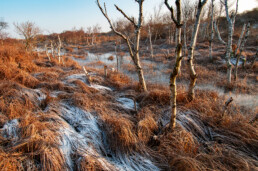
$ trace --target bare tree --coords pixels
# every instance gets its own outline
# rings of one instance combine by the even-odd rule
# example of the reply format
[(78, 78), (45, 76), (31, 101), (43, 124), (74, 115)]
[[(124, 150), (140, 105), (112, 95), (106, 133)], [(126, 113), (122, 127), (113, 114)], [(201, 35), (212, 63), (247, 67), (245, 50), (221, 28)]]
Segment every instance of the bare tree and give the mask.
[[(235, 81), (237, 80), (237, 76), (238, 66), (239, 60), (244, 49), (245, 44), (249, 35), (250, 25), (250, 24), (249, 22), (246, 28), (246, 33), (245, 31), (245, 33), (243, 42), (241, 44), (241, 41), (239, 41), (240, 43), (239, 42), (240, 49), (238, 55), (236, 50), (236, 52), (235, 52), (237, 60), (236, 59), (235, 74), (234, 72), (235, 76)], [(244, 59), (243, 66), (245, 65), (246, 59)], [(242, 30), (242, 32), (241, 37), (239, 38), (241, 38), (244, 33), (243, 32)], [(245, 29), (244, 29), (246, 25), (244, 25), (243, 29), (244, 31)]]
[(61, 61), (62, 60), (63, 65), (64, 63), (63, 57), (61, 57), (61, 54), (62, 42), (59, 35), (58, 36), (58, 43), (59, 41), (58, 46), (58, 54), (59, 64)]
[(5, 29), (8, 28), (8, 23), (3, 21), (0, 21), (0, 32)]
[(220, 33), (217, 22), (216, 21), (215, 19), (214, 23), (214, 27), (217, 37), (221, 44), (226, 45), (226, 43), (221, 37)]
[[(182, 27), (183, 25), (181, 19), (182, 21), (182, 16), (181, 18), (182, 13), (181, 4), (181, 0), (176, 0), (175, 4), (176, 3), (177, 14), (176, 18), (174, 15), (174, 11), (173, 7), (168, 4), (168, 0), (165, 0), (165, 4), (169, 10), (171, 14), (171, 19), (172, 19), (176, 26), (177, 31), (176, 32), (176, 42), (177, 46), (179, 44), (181, 44), (181, 33)], [(177, 59), (177, 56), (176, 57)]]
[(153, 58), (153, 51), (152, 38), (151, 28), (149, 24), (148, 26), (148, 30), (149, 40), (150, 48), (151, 58)]
[(223, 10), (224, 12), (224, 7), (223, 3), (219, 2), (220, 3), (213, 7), (216, 9), (213, 9), (217, 12), (212, 11), (214, 12), (213, 16), (214, 14), (214, 24), (213, 22), (214, 26), (214, 30), (216, 33), (218, 39), (221, 44), (226, 45), (226, 43), (221, 37), (219, 29), (219, 20), (217, 19), (221, 18), (222, 14)]
[(25, 40), (25, 45), (26, 51), (32, 46), (34, 39), (40, 32), (39, 26), (38, 28), (35, 24), (35, 23), (27, 21), (28, 22), (24, 22), (19, 24), (18, 23), (14, 23), (15, 28), (18, 34), (22, 36)]
[(137, 2), (139, 6), (139, 15), (137, 23), (134, 18), (130, 17), (126, 14), (125, 14), (123, 10), (121, 9), (116, 5), (115, 6), (118, 11), (133, 25), (134, 29), (134, 35), (135, 39), (133, 43), (130, 37), (120, 32), (115, 28), (108, 15), (107, 12), (105, 2), (104, 5), (104, 10), (102, 7), (99, 2), (99, 0), (96, 0), (97, 4), (100, 10), (107, 20), (112, 30), (119, 36), (126, 41), (127, 45), (128, 46), (130, 55), (133, 61), (136, 68), (137, 73), (139, 78), (139, 82), (141, 87), (143, 91), (147, 91), (147, 89), (144, 77), (143, 70), (140, 63), (139, 49), (140, 41), (141, 31), (143, 20), (143, 4), (144, 0), (135, 0), (135, 2)]
[(192, 5), (190, 1), (191, 0), (184, 0), (183, 3), (182, 11), (183, 13), (183, 25), (184, 23), (183, 29), (184, 49), (184, 55), (186, 55), (187, 45), (187, 23), (192, 17), (194, 11), (192, 7)]
[(227, 70), (227, 79), (230, 84), (231, 82), (231, 78), (232, 66), (231, 61), (232, 47), (232, 43), (234, 31), (235, 20), (238, 10), (238, 1), (240, 0), (237, 0), (236, 4), (236, 8), (235, 12), (232, 12), (230, 17), (228, 5), (228, 0), (224, 0), (224, 4), (225, 8), (226, 16), (228, 24), (228, 39), (226, 51)]
[(93, 26), (92, 29), (92, 44), (93, 46), (95, 41), (96, 43), (97, 39), (97, 34), (100, 33), (101, 29), (101, 26), (100, 26), (97, 24)]
[(168, 4), (168, 0), (165, 0), (165, 4), (169, 10), (171, 14), (171, 18), (175, 24), (177, 28), (177, 37), (176, 58), (176, 62), (173, 70), (171, 74), (170, 75), (170, 91), (171, 93), (170, 98), (171, 112), (170, 125), (170, 129), (174, 129), (176, 125), (176, 116), (177, 112), (176, 105), (176, 99), (177, 93), (176, 80), (177, 76), (180, 71), (181, 64), (182, 58), (182, 53), (181, 34), (181, 29), (182, 25), (181, 20), (181, 11), (182, 13), (181, 6), (181, 0), (176, 0), (177, 16), (177, 20), (174, 15), (174, 11), (173, 7)]
[(46, 43), (45, 46), (45, 51), (48, 58), (50, 62), (51, 60), (48, 50), (49, 49)]
[(194, 68), (193, 62), (195, 46), (196, 46), (197, 37), (200, 23), (200, 17), (202, 13), (203, 8), (207, 2), (209, 0), (199, 0), (196, 16), (194, 27), (192, 34), (190, 46), (188, 52), (188, 62), (190, 74), (190, 82), (188, 92), (188, 97), (190, 100), (194, 99), (195, 94), (194, 93), (194, 88), (196, 83), (197, 75)]
[(212, 56), (212, 45), (214, 37), (214, 0), (211, 0), (211, 32), (209, 44), (209, 57), (211, 61), (213, 57)]
[(8, 37), (8, 33), (4, 32), (4, 30), (8, 28), (8, 23), (3, 21), (0, 21), (0, 38), (2, 46), (3, 44), (3, 40), (7, 38)]
[(87, 45), (91, 44), (89, 42), (89, 36), (92, 36), (92, 27), (90, 26), (91, 27), (87, 27), (87, 32), (86, 30), (87, 36), (87, 40), (86, 38)]

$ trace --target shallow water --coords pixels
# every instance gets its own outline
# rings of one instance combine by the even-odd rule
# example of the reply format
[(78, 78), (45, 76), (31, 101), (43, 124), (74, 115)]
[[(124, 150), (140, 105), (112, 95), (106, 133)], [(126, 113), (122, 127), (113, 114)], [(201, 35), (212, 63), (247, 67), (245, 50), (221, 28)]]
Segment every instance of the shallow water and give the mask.
[[(142, 61), (144, 72), (146, 82), (152, 83), (163, 84), (168, 86), (169, 78), (169, 74), (167, 73), (161, 72), (169, 68), (169, 64), (164, 64), (161, 62), (154, 62), (149, 60), (143, 59)], [(211, 83), (212, 84), (203, 85), (199, 85), (197, 81), (197, 84), (196, 89), (207, 90), (215, 91), (216, 92), (220, 95), (224, 95), (228, 98), (233, 96), (234, 102), (238, 105), (248, 107), (254, 110), (256, 110), (256, 109), (258, 105), (258, 95), (238, 94), (237, 94), (233, 92), (226, 92), (222, 89), (217, 87)], [(74, 60), (78, 62), (79, 64), (83, 66), (95, 61), (100, 61), (108, 65), (116, 66), (116, 58), (115, 54), (110, 52), (111, 53), (107, 53), (99, 55), (91, 53), (88, 53), (88, 57), (85, 58), (87, 59), (78, 59), (74, 58)], [(131, 72), (129, 71), (125, 68), (120, 68), (120, 72), (121, 71), (128, 76), (134, 80), (138, 80), (138, 76), (135, 72)], [(120, 63), (128, 64), (132, 64), (130, 57), (129, 58), (128, 54), (123, 57), (119, 57)], [(178, 85), (181, 85), (187, 87), (187, 84), (183, 82), (178, 82)], [(108, 57), (112, 55), (113, 57), (114, 55), (114, 60), (112, 61), (108, 60)], [(104, 66), (95, 66), (98, 68), (102, 68)], [(150, 70), (148, 66), (152, 66)], [(232, 59), (233, 64), (234, 63), (234, 59)], [(239, 65), (240, 65), (242, 61), (240, 61)]]
[[(167, 84), (167, 80), (169, 79), (169, 74), (164, 74), (162, 71), (168, 68), (168, 64), (164, 64), (161, 62), (153, 62), (149, 60), (143, 59), (141, 61), (144, 72), (146, 82), (157, 83), (163, 83)], [(82, 66), (93, 66), (100, 69), (104, 67), (102, 66), (105, 65), (112, 66), (110, 67), (116, 68), (117, 66), (117, 61), (115, 53), (109, 52), (111, 53), (97, 54), (87, 52), (88, 54), (85, 59), (72, 58)], [(138, 75), (134, 72), (130, 71), (122, 66), (128, 64), (134, 65), (131, 59), (131, 57), (127, 54), (124, 56), (118, 56), (119, 60), (119, 71), (125, 74), (131, 78), (131, 79), (138, 80)], [(93, 62), (97, 62), (99, 61), (103, 63), (103, 65), (97, 65), (92, 65)], [(113, 61), (107, 59), (111, 56), (115, 57)], [(149, 66), (153, 66), (150, 70)]]

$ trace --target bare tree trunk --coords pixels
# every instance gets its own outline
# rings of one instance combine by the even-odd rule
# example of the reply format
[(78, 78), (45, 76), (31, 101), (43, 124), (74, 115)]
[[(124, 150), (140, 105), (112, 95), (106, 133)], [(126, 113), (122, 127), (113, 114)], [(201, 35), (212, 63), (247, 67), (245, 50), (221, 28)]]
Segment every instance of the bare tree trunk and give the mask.
[(169, 125), (171, 129), (175, 128), (176, 124), (176, 116), (177, 112), (176, 107), (176, 98), (177, 94), (176, 83), (176, 78), (180, 71), (182, 57), (182, 53), (181, 34), (181, 26), (182, 28), (181, 17), (182, 12), (181, 5), (181, 0), (176, 0), (177, 17), (174, 16), (174, 11), (173, 7), (168, 4), (168, 0), (165, 0), (165, 4), (170, 11), (171, 15), (171, 18), (176, 26), (176, 45), (177, 43), (176, 50), (176, 63), (174, 67), (173, 71), (170, 76), (170, 89), (171, 93), (170, 98), (171, 112), (171, 116), (170, 123)]
[[(135, 51), (134, 60), (135, 60), (136, 68), (138, 74), (140, 86), (143, 90), (144, 91), (145, 91), (146, 93), (147, 89), (144, 77), (143, 70), (140, 64), (139, 51), (140, 40), (141, 30), (142, 18), (142, 14), (139, 14), (140, 15), (139, 17), (138, 26), (135, 32), (136, 32), (136, 43), (134, 45), (136, 46), (134, 47)], [(140, 6), (140, 10), (139, 8), (140, 13), (142, 13), (142, 9), (141, 9), (142, 7)]]
[(48, 57), (49, 61), (51, 61), (51, 60), (50, 56), (48, 52), (48, 48), (46, 44), (45, 47), (45, 49), (47, 57)]
[(136, 57), (136, 68), (139, 80), (140, 86), (143, 90), (143, 91), (147, 91), (147, 89), (144, 77), (143, 70), (140, 64), (139, 58), (139, 54), (136, 54), (135, 59)]
[(212, 0), (212, 4), (210, 5), (212, 5), (211, 18), (211, 35), (209, 45), (209, 57), (211, 61), (213, 59), (212, 54), (212, 45), (214, 37), (214, 16), (213, 18), (214, 14), (214, 0)]
[(244, 24), (242, 29), (241, 34), (238, 41), (237, 47), (234, 52), (234, 56), (237, 56), (237, 53), (241, 45), (242, 40), (246, 29), (246, 24)]
[(187, 45), (186, 31), (186, 25), (187, 23), (185, 19), (184, 21), (184, 28), (183, 26), (184, 32), (184, 36), (183, 34), (184, 38), (184, 57), (186, 55)]
[(228, 40), (226, 52), (227, 69), (227, 77), (228, 83), (231, 83), (231, 78), (232, 68), (231, 59), (232, 47), (232, 43), (234, 30), (235, 18), (237, 14), (238, 6), (238, 0), (237, 1), (235, 14), (232, 15), (232, 18), (230, 18), (229, 13), (228, 4), (228, 0), (224, 0), (225, 4), (224, 3), (225, 7), (226, 15), (228, 23)]
[(215, 20), (214, 23), (214, 28), (216, 32), (218, 40), (219, 40), (221, 44), (226, 45), (226, 42), (222, 39), (219, 31), (218, 26)]
[[(242, 52), (244, 49), (245, 44), (247, 40), (249, 34), (250, 24), (249, 22), (246, 29), (245, 37), (242, 43), (243, 44), (239, 43), (242, 44), (240, 46), (240, 50), (238, 55), (237, 53), (237, 58), (235, 70), (235, 77), (234, 77), (236, 82), (237, 78), (237, 73), (239, 60), (241, 56)], [(243, 29), (244, 31), (245, 26)], [(243, 37), (242, 33), (241, 36)], [(244, 60), (243, 64), (245, 62)]]
[[(60, 38), (58, 34), (59, 45), (58, 46), (58, 54), (59, 64), (61, 61), (61, 51), (62, 43)], [(64, 65), (63, 57), (62, 60), (62, 61)]]
[(149, 39), (150, 46), (150, 50), (151, 58), (153, 58), (153, 50), (152, 41), (152, 37), (150, 25), (148, 25)]
[(55, 58), (54, 49), (53, 42), (51, 40), (51, 50), (52, 58)]
[(170, 98), (171, 111), (170, 128), (173, 129), (175, 128), (176, 124), (176, 117), (177, 113), (176, 104), (177, 91), (176, 80), (177, 76), (180, 70), (182, 58), (182, 46), (183, 45), (179, 44), (176, 51), (177, 55), (176, 62), (173, 71), (170, 76), (170, 89), (171, 93)]
[(115, 54), (117, 61), (117, 73), (119, 70), (119, 60), (117, 54), (117, 43), (115, 43)]
[(193, 63), (194, 53), (195, 48), (198, 34), (198, 32), (200, 24), (200, 18), (202, 11), (202, 10), (204, 6), (207, 2), (207, 0), (203, 0), (203, 2), (200, 0), (199, 0), (198, 9), (197, 11), (195, 23), (192, 35), (191, 42), (188, 54), (189, 69), (190, 73), (190, 82), (188, 92), (188, 98), (191, 100), (193, 100), (195, 96), (194, 89), (196, 82), (197, 76), (194, 67)]
[(228, 36), (228, 40), (226, 52), (227, 69), (227, 78), (229, 83), (231, 83), (231, 76), (232, 68), (231, 59), (232, 45), (233, 29), (232, 23), (229, 23), (228, 31), (229, 30)]

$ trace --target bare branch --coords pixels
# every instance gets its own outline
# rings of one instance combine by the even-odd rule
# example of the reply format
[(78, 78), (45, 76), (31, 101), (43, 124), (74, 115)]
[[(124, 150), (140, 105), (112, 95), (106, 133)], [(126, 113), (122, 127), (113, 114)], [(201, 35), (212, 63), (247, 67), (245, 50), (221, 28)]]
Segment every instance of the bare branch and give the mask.
[(99, 2), (99, 0), (98, 0), (96, 1), (99, 8), (102, 13), (107, 20), (110, 26), (110, 27), (115, 33), (126, 41), (129, 48), (130, 54), (132, 57), (133, 55), (131, 43), (132, 45), (132, 43), (127, 36), (126, 36), (120, 32), (116, 30), (111, 21), (107, 13), (106, 5), (104, 2), (104, 9), (105, 9), (104, 11)]
[(174, 15), (174, 9), (172, 8), (173, 7), (168, 4), (168, 0), (165, 0), (165, 4), (171, 13), (171, 18), (176, 25), (176, 26), (179, 25), (179, 24), (176, 19)]
[(133, 17), (131, 18), (126, 15), (123, 11), (124, 10), (122, 10), (116, 5), (114, 5), (119, 12), (127, 19), (136, 27), (138, 26), (136, 24)]

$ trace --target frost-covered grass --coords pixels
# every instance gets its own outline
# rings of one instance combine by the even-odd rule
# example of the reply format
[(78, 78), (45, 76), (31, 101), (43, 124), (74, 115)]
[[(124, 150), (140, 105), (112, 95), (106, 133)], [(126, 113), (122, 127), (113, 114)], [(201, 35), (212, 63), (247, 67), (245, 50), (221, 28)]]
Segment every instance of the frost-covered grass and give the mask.
[[(196, 87), (196, 97), (192, 102), (187, 101), (185, 90), (182, 86), (178, 88), (178, 105), (177, 126), (174, 131), (160, 135), (162, 129), (170, 120), (170, 110), (169, 91), (167, 86), (161, 85), (148, 84), (149, 93), (140, 93), (137, 84), (121, 73), (112, 73), (105, 79), (102, 70), (87, 69), (93, 78), (91, 83), (89, 84), (81, 68), (67, 59), (64, 65), (54, 60), (50, 63), (47, 57), (43, 56), (36, 57), (21, 50), (21, 52), (10, 45), (10, 51), (0, 47), (0, 58), (3, 62), (0, 67), (0, 132), (0, 170), (140, 170), (255, 170), (257, 166), (257, 123), (254, 119), (255, 111), (239, 105), (238, 103), (245, 104), (243, 98), (234, 95), (234, 101), (224, 113), (224, 104), (228, 97), (222, 92), (214, 90), (209, 87)], [(136, 98), (137, 113), (134, 109), (134, 101), (125, 95)], [(205, 72), (202, 78), (215, 72)]]

